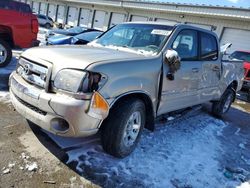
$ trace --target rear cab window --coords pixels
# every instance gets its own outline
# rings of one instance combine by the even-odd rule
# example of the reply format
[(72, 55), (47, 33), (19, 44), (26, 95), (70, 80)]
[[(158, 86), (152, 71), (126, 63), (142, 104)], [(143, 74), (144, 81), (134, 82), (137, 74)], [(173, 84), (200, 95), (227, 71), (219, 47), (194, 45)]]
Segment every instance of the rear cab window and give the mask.
[(204, 32), (200, 32), (201, 49), (200, 56), (201, 60), (204, 61), (214, 61), (218, 59), (218, 46), (216, 38), (212, 35)]

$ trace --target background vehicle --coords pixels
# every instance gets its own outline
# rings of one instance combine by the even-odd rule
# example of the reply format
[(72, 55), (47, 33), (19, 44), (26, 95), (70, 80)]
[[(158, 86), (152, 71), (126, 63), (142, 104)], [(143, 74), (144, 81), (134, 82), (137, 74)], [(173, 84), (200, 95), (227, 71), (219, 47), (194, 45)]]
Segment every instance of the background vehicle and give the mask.
[(38, 26), (38, 22), (36, 16), (32, 14), (32, 12), (28, 4), (12, 1), (5, 1), (1, 0), (0, 3), (0, 67), (4, 67), (11, 61), (12, 55), (12, 48), (28, 48), (33, 46), (37, 46), (40, 42), (37, 40)]
[(74, 36), (67, 36), (63, 35), (53, 36), (49, 38), (48, 37), (47, 45), (55, 45), (72, 44), (86, 44), (92, 41), (97, 38), (97, 37), (103, 33), (102, 31), (90, 31)]
[[(229, 57), (231, 59), (235, 59), (242, 60), (244, 63), (243, 67), (244, 65), (245, 75), (244, 80), (242, 88), (245, 89), (246, 89), (250, 91), (250, 51), (236, 51), (232, 53)], [(250, 92), (249, 94), (250, 97)]]
[(221, 116), (228, 111), (236, 95), (236, 91), (240, 90), (242, 85), (243, 71), (242, 63), (230, 61), (222, 61), (222, 53), (220, 53), (218, 38), (214, 32), (191, 26), (185, 24), (169, 25), (153, 22), (143, 22), (141, 23), (126, 23), (117, 25), (89, 44), (80, 46), (55, 46), (31, 49), (24, 52), (21, 56), (16, 71), (10, 76), (10, 94), (12, 102), (17, 111), (31, 121), (50, 132), (63, 136), (72, 136), (76, 137), (93, 135), (100, 130), (101, 134), (102, 145), (105, 151), (117, 157), (125, 157), (134, 150), (139, 140), (144, 127), (154, 131), (154, 117), (173, 111), (182, 109), (209, 101), (213, 102), (212, 113), (217, 116)]
[(56, 29), (48, 31), (47, 35), (46, 37), (48, 38), (55, 35), (59, 35), (74, 36), (85, 32), (92, 31), (98, 31), (98, 30), (90, 28), (85, 27), (81, 27), (77, 26), (79, 27), (75, 27), (67, 29)]
[(48, 29), (51, 29), (49, 28), (53, 27), (54, 23), (53, 19), (45, 15), (39, 14), (35, 15), (37, 16), (39, 25), (44, 27)]

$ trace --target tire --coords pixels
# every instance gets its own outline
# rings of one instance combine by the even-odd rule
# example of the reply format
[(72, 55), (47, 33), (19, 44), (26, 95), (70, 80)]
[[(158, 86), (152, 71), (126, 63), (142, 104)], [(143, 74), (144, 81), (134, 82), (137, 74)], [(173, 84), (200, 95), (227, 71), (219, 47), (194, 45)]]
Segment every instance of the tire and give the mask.
[(43, 26), (47, 29), (50, 29), (51, 27), (52, 26), (48, 23), (47, 23)]
[[(128, 99), (118, 104), (110, 111), (110, 115), (108, 117), (104, 122), (102, 126), (101, 134), (101, 138), (103, 149), (108, 153), (116, 157), (121, 158), (128, 156), (135, 148), (140, 138), (143, 128), (145, 124), (146, 116), (146, 112), (144, 103), (138, 99)], [(134, 124), (132, 129), (130, 129), (132, 124), (130, 126), (129, 122)]]
[(226, 113), (230, 109), (231, 105), (234, 100), (235, 94), (234, 90), (230, 88), (228, 88), (224, 93), (219, 101), (213, 102), (212, 108), (212, 112), (214, 116), (220, 117)]
[(0, 67), (4, 67), (8, 65), (11, 61), (12, 57), (12, 51), (10, 45), (6, 42), (4, 40), (0, 39)]

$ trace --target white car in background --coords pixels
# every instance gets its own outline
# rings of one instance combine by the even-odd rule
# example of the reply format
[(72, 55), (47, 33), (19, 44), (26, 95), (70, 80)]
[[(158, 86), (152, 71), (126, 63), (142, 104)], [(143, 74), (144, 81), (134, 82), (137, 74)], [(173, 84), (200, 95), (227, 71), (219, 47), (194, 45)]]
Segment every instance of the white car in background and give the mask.
[(38, 21), (39, 25), (44, 27), (48, 29), (51, 29), (49, 28), (53, 27), (54, 23), (53, 19), (45, 15), (41, 14), (36, 14)]

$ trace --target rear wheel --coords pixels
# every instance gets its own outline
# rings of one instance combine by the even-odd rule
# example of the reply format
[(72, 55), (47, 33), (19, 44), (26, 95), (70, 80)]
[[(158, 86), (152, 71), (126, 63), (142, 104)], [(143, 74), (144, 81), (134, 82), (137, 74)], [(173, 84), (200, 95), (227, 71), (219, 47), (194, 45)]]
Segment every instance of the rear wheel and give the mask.
[(0, 67), (3, 67), (9, 64), (12, 58), (12, 53), (11, 48), (8, 43), (1, 39), (0, 40)]
[(104, 150), (108, 153), (116, 157), (120, 158), (125, 157), (131, 153), (135, 148), (139, 140), (142, 131), (145, 124), (145, 113), (146, 113), (144, 104), (141, 100), (137, 99), (130, 99), (122, 102), (115, 106), (110, 113), (109, 117), (105, 121), (103, 125), (102, 132), (102, 145)]
[(219, 101), (213, 102), (212, 109), (212, 113), (216, 116), (220, 117), (224, 114), (229, 110), (234, 99), (235, 93), (232, 88), (228, 88), (224, 93)]

